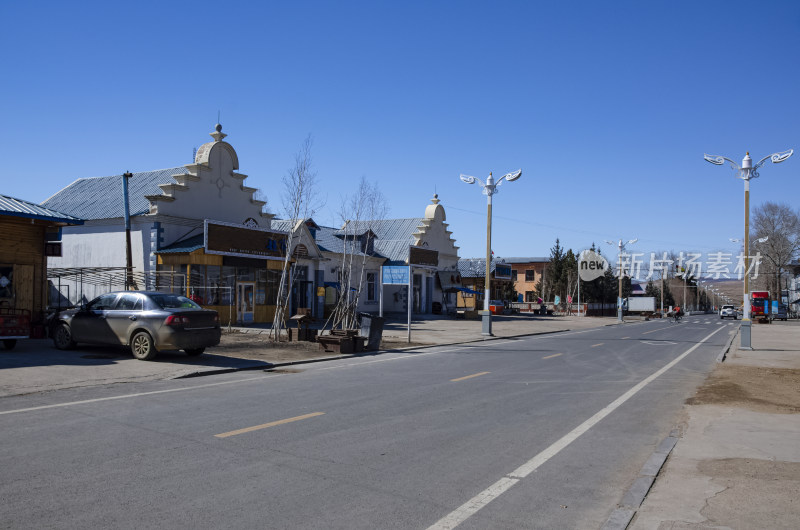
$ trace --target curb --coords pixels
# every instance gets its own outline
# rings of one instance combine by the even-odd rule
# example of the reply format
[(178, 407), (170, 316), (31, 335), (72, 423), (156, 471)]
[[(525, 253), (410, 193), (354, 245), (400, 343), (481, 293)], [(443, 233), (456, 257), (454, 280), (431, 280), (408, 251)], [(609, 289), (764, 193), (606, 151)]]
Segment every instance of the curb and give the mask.
[(617, 507), (611, 514), (601, 530), (625, 530), (630, 523), (643, 502), (665, 462), (678, 441), (679, 433), (675, 428), (659, 445), (643, 466), (636, 480), (625, 494)]
[(736, 329), (736, 333), (731, 334), (730, 338), (727, 343), (722, 349), (716, 358), (716, 362), (720, 363), (724, 362), (731, 347), (736, 337), (739, 336), (740, 327)]

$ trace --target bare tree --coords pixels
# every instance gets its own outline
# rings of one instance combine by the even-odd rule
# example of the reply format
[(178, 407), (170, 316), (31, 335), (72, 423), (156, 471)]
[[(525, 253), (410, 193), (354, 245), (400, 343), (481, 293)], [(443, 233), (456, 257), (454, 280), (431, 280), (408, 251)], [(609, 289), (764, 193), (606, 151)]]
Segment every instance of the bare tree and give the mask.
[(370, 183), (362, 176), (357, 191), (351, 196), (343, 198), (339, 214), (343, 222), (342, 235), (342, 249), (339, 266), (339, 299), (325, 327), (329, 324), (334, 328), (349, 329), (355, 327), (357, 320), (357, 309), (365, 281), (367, 259), (373, 252), (374, 242), (378, 223), (384, 219), (388, 212), (387, 202), (376, 183)]
[(313, 160), (312, 153), (313, 139), (310, 134), (304, 141), (295, 157), (295, 164), (282, 179), (283, 189), (282, 198), (283, 214), (290, 223), (290, 232), (286, 240), (285, 256), (278, 288), (275, 313), (269, 337), (275, 340), (280, 340), (280, 332), (285, 323), (290, 297), (294, 268), (291, 264), (291, 260), (294, 249), (300, 237), (300, 229), (305, 219), (312, 216), (321, 205), (317, 192), (317, 175), (313, 168)]
[(765, 260), (762, 278), (768, 289), (774, 292), (776, 296), (780, 296), (781, 280), (784, 271), (789, 263), (800, 254), (800, 214), (785, 203), (777, 203), (768, 201), (756, 208), (753, 214), (750, 239), (752, 248), (750, 255), (754, 250), (760, 253)]

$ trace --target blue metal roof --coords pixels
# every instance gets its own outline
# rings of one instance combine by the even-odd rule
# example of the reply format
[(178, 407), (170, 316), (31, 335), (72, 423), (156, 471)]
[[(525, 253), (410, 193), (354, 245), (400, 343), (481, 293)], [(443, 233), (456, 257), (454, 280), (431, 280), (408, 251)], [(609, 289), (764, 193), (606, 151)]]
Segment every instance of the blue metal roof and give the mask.
[(36, 219), (80, 225), (84, 222), (82, 219), (30, 202), (4, 195), (0, 195), (0, 214), (9, 216)]
[(320, 226), (316, 231), (315, 240), (320, 250), (329, 252), (342, 253), (347, 247), (347, 254), (362, 255), (360, 241), (346, 241), (342, 238), (336, 236), (337, 229), (330, 227)]
[(157, 251), (156, 253), (188, 253), (205, 247), (204, 234), (200, 234), (188, 238), (178, 242), (173, 243)]
[[(43, 202), (42, 206), (64, 212), (83, 219), (104, 219), (124, 217), (122, 174), (111, 176), (79, 179)], [(184, 166), (159, 170), (134, 173), (129, 182), (129, 204), (131, 216), (149, 213), (150, 204), (145, 195), (160, 195), (163, 191), (157, 186), (161, 184), (174, 183), (172, 175), (189, 173)]]

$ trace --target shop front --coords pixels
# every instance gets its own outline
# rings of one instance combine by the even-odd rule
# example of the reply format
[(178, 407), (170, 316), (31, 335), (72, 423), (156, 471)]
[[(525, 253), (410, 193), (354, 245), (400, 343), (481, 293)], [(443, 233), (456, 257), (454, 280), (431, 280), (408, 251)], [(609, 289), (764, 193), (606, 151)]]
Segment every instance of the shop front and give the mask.
[[(204, 307), (217, 310), (223, 323), (240, 324), (271, 322), (274, 317), (282, 271), (285, 264), (286, 232), (206, 220), (203, 234), (171, 245), (158, 252), (158, 262), (157, 289), (183, 293)], [(294, 282), (298, 289), (305, 282)]]

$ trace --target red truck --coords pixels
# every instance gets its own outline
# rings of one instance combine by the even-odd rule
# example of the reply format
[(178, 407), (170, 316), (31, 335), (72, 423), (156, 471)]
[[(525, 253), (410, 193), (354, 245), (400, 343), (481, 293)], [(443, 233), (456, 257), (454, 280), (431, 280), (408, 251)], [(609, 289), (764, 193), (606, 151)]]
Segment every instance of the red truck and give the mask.
[(751, 319), (763, 322), (771, 323), (772, 317), (770, 310), (770, 295), (768, 291), (751, 291), (750, 295), (751, 309)]

